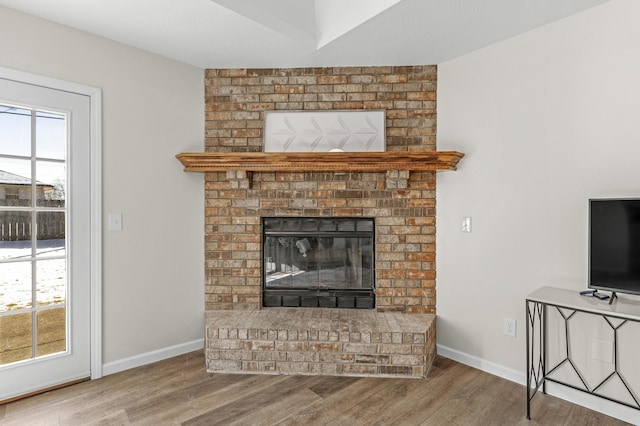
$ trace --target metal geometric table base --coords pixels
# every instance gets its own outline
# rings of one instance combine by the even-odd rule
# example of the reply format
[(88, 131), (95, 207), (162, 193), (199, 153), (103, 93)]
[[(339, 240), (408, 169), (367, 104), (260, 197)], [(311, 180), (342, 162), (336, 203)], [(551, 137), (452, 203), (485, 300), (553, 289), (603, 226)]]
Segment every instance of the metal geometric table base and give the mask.
[[(624, 375), (619, 360), (619, 330), (630, 321), (640, 322), (625, 318), (619, 318), (614, 315), (607, 315), (535, 301), (526, 300), (527, 378), (527, 419), (530, 419), (530, 409), (531, 401), (537, 392), (542, 388), (542, 392), (546, 394), (546, 381), (557, 383), (590, 394), (636, 409), (640, 409), (640, 399)], [(579, 311), (602, 318), (611, 329), (613, 340), (613, 371), (596, 385), (590, 387), (583, 371), (579, 367), (572, 357), (570, 333), (570, 322)], [(551, 306), (561, 317), (563, 322), (565, 350), (562, 359), (550, 368), (547, 368), (548, 356), (548, 342), (547, 335), (549, 315), (547, 311)], [(618, 388), (625, 390), (633, 402), (626, 402), (602, 393), (604, 386), (617, 379), (623, 385)], [(567, 365), (574, 372), (582, 386), (577, 386), (567, 382), (551, 376)]]

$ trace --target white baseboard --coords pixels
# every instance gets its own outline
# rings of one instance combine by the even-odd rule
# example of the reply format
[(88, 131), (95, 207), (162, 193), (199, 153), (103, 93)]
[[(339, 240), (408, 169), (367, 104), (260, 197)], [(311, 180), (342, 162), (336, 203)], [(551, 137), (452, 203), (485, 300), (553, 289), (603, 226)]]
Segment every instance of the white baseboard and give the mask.
[[(640, 410), (638, 410), (613, 402), (564, 386), (552, 383), (548, 383), (547, 388), (547, 394), (590, 409), (601, 413), (635, 425), (640, 425)], [(526, 374), (480, 358), (465, 353), (442, 345), (437, 345), (437, 354), (461, 363), (519, 384), (526, 386)], [(523, 407), (526, 402), (526, 398), (523, 392)], [(532, 418), (535, 418), (535, 412), (532, 412)]]
[(204, 339), (198, 339), (196, 340), (149, 352), (108, 363), (103, 365), (102, 372), (104, 376), (155, 362), (204, 348)]
[(601, 413), (635, 425), (640, 425), (640, 410), (638, 410), (597, 397), (571, 388), (553, 383), (547, 383), (547, 394), (551, 395), (556, 397)]
[(437, 354), (461, 363), (478, 369), (522, 385), (524, 386), (526, 382), (526, 376), (524, 372), (517, 371), (489, 361), (476, 357), (442, 345), (437, 345)]

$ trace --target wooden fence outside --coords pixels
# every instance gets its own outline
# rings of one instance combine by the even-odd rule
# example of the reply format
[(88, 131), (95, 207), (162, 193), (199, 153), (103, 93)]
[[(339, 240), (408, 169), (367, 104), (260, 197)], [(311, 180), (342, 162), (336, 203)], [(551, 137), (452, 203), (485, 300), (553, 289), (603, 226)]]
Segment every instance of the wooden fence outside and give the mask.
[[(34, 231), (30, 212), (5, 212), (0, 217), (0, 241), (14, 241), (31, 240)], [(37, 240), (58, 239), (65, 239), (65, 212), (37, 212)]]

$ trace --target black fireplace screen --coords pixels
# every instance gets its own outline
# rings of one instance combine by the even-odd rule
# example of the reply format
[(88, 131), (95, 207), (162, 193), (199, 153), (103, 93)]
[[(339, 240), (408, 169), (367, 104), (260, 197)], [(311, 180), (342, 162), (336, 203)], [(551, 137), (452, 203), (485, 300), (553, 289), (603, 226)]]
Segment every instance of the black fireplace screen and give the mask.
[(374, 308), (374, 220), (369, 218), (279, 218), (263, 218), (263, 305), (268, 307), (275, 306), (357, 308)]

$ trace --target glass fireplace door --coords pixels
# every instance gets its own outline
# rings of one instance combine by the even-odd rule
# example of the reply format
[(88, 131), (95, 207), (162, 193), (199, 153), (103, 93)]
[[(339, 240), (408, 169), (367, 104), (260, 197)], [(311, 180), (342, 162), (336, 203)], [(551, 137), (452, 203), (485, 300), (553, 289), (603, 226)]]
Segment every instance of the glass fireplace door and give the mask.
[(311, 218), (269, 218), (264, 220), (264, 232), (263, 243), (264, 261), (263, 274), (265, 306), (373, 307), (373, 250), (374, 244), (373, 229), (373, 219), (351, 218), (323, 219)]

